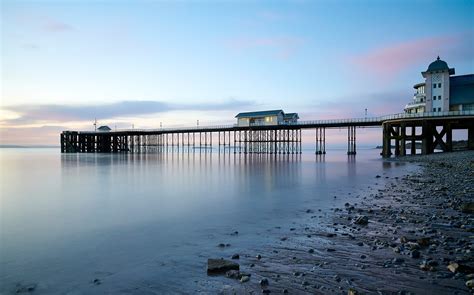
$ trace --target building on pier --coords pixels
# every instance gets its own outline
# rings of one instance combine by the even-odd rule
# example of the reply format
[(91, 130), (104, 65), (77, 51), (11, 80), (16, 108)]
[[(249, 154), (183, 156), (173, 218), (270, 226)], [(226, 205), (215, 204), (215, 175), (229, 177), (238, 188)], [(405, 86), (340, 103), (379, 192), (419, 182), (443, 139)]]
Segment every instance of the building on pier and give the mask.
[(237, 118), (237, 126), (268, 126), (275, 125), (292, 124), (296, 123), (299, 118), (298, 113), (287, 113), (285, 114), (283, 110), (270, 110), (266, 111), (246, 112), (237, 114), (235, 117)]
[(108, 132), (112, 130), (110, 127), (103, 125), (105, 126), (101, 126), (97, 128), (97, 131), (102, 132)]
[(406, 113), (442, 112), (455, 111), (463, 111), (474, 110), (474, 74), (455, 76), (455, 68), (449, 68), (447, 63), (438, 57), (436, 60), (429, 65), (427, 70), (421, 73), (425, 80), (425, 82), (414, 85), (415, 93), (412, 101), (404, 107)]

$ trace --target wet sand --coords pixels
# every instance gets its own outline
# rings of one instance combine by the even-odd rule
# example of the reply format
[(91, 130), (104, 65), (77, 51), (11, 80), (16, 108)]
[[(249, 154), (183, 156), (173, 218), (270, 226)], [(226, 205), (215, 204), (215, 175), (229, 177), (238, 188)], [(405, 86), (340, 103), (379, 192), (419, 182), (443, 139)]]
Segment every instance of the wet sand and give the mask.
[(270, 230), (275, 237), (275, 242), (261, 249), (250, 249), (245, 253), (240, 253), (239, 261), (242, 272), (251, 274), (250, 281), (243, 283), (231, 278), (222, 278), (221, 293), (228, 294), (256, 293), (325, 294), (474, 294), (474, 290), (467, 287), (468, 281), (474, 279), (474, 213), (462, 209), (470, 202), (474, 202), (474, 151), (408, 157), (389, 160), (393, 163), (406, 162), (420, 166), (419, 172), (389, 179), (384, 175), (374, 175), (374, 185), (383, 180), (387, 183), (384, 188), (368, 189), (361, 193), (355, 192), (350, 196), (335, 196), (353, 201), (327, 212), (321, 211), (316, 208), (308, 208), (299, 214), (303, 221), (287, 226), (276, 227)]

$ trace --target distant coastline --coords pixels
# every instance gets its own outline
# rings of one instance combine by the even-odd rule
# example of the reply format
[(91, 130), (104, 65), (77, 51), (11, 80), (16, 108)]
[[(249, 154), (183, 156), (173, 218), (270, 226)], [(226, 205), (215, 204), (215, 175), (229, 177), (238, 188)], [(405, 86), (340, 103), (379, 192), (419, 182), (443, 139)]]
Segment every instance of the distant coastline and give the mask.
[(58, 145), (12, 145), (4, 144), (6, 145), (0, 144), (0, 148), (60, 148), (60, 146)]

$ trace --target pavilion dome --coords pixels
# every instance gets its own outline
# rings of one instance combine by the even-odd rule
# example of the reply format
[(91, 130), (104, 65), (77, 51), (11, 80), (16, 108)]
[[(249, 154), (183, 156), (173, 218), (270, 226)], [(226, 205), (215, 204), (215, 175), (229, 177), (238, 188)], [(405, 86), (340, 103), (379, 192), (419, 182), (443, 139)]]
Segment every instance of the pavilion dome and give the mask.
[(450, 70), (447, 63), (445, 61), (441, 60), (439, 56), (438, 56), (436, 60), (430, 64), (426, 72), (442, 71), (449, 70)]

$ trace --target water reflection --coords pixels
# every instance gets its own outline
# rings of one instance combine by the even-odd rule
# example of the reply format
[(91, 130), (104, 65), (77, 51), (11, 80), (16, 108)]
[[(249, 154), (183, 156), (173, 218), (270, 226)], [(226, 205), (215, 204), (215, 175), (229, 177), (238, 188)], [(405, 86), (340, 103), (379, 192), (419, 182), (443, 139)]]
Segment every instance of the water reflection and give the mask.
[[(39, 153), (34, 151), (3, 154), (0, 159), (3, 171), (9, 172), (2, 174), (1, 201), (2, 228), (0, 262), (0, 280), (10, 287), (28, 277), (37, 280), (60, 280), (71, 286), (78, 285), (77, 273), (83, 273), (91, 277), (98, 268), (117, 273), (132, 268), (139, 261), (148, 261), (159, 254), (174, 257), (176, 264), (192, 263), (185, 278), (200, 272), (201, 263), (194, 260), (205, 249), (214, 249), (220, 238), (236, 228), (242, 233), (242, 243), (252, 244), (263, 242), (263, 237), (257, 234), (278, 224), (291, 224), (298, 213), (309, 208), (330, 208), (337, 205), (334, 193), (349, 192), (356, 187), (366, 187), (373, 182), (375, 174), (389, 173), (397, 163), (382, 161), (374, 151), (360, 152), (355, 157), (336, 152), (316, 156), (312, 153), (294, 154), (251, 154), (217, 153), (207, 149), (201, 152), (193, 152), (94, 154), (61, 154), (55, 150), (48, 153)], [(167, 275), (161, 276), (159, 280), (177, 279), (168, 270)], [(185, 244), (196, 248), (183, 248)], [(0, 294), (4, 291), (0, 285)]]

